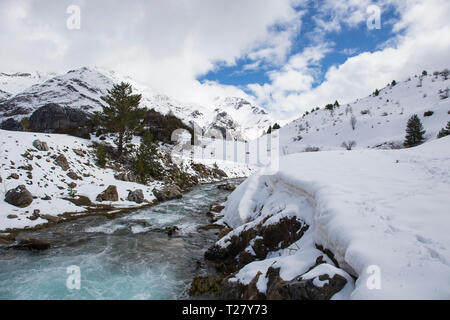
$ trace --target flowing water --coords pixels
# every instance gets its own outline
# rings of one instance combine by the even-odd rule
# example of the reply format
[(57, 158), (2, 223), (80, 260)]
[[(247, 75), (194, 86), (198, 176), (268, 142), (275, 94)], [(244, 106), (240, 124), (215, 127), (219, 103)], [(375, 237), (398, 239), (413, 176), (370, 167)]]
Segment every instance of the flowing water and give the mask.
[[(203, 253), (217, 238), (218, 230), (198, 231), (198, 227), (210, 223), (207, 214), (210, 204), (224, 200), (228, 193), (217, 189), (217, 184), (198, 186), (181, 199), (168, 202), (152, 207), (121, 215), (111, 219), (103, 216), (87, 217), (64, 223), (38, 231), (22, 233), (18, 236), (48, 240), (52, 243), (52, 249), (42, 252), (35, 252), (0, 249), (0, 299), (184, 299), (188, 298), (186, 292), (193, 277), (206, 274), (209, 270), (203, 259)], [(68, 289), (67, 280), (70, 275), (67, 268), (71, 266), (78, 266), (80, 271), (80, 289)], [(159, 229), (176, 226), (180, 229), (171, 237)], [(235, 180), (231, 183), (238, 184), (242, 180)]]

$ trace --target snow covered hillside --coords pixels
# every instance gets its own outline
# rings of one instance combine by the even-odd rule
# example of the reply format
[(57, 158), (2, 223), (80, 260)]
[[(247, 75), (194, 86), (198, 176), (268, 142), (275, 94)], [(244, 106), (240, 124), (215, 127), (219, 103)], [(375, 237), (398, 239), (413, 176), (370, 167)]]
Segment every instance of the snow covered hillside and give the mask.
[[(10, 229), (22, 229), (26, 227), (33, 227), (71, 217), (90, 213), (96, 211), (136, 207), (153, 202), (156, 198), (153, 191), (163, 187), (163, 183), (159, 181), (151, 182), (147, 185), (136, 183), (129, 175), (127, 170), (123, 168), (117, 163), (111, 163), (104, 169), (96, 165), (95, 149), (92, 141), (64, 135), (5, 131), (0, 129), (0, 232)], [(194, 163), (187, 161), (184, 164), (187, 173), (196, 177), (201, 184), (225, 179), (208, 175), (207, 170), (215, 167), (226, 172), (227, 178), (246, 177), (252, 172), (247, 165), (217, 160), (208, 160), (196, 159)], [(23, 208), (6, 202), (6, 193), (22, 185), (29, 191), (31, 203)], [(118, 199), (114, 201), (98, 201), (97, 196), (110, 186), (116, 186)], [(132, 201), (129, 193), (141, 189), (143, 197), (140, 202)], [(38, 140), (46, 144), (47, 148), (34, 143)], [(84, 197), (80, 203), (73, 202), (79, 196)], [(104, 143), (108, 146), (108, 138)]]
[(112, 71), (84, 67), (76, 70), (72, 70), (65, 74), (56, 76), (36, 74), (16, 74), (12, 75), (0, 74), (0, 123), (11, 118), (20, 122), (22, 118), (30, 116), (35, 110), (47, 104), (52, 103), (83, 110), (87, 112), (101, 111), (101, 101), (100, 97), (106, 94), (108, 89), (112, 88), (113, 84), (123, 81), (130, 83), (136, 92), (142, 94), (141, 105), (165, 114), (170, 112), (188, 124), (193, 121), (202, 128), (214, 128), (222, 131), (229, 130), (235, 138), (246, 140), (254, 139), (260, 136), (263, 131), (273, 124), (273, 119), (262, 109), (253, 105), (241, 98), (230, 97), (224, 98), (217, 98), (215, 102), (207, 106), (179, 102), (163, 94), (156, 92), (144, 84), (136, 82), (132, 78), (120, 75)]
[[(247, 298), (257, 290), (258, 294), (268, 298), (303, 298), (301, 288), (310, 285), (308, 293), (330, 289), (334, 299), (449, 299), (450, 295), (450, 214), (450, 136), (414, 148), (399, 150), (358, 150), (292, 154), (281, 158), (280, 169), (275, 175), (265, 175), (262, 171), (247, 179), (229, 198), (222, 213), (222, 222), (233, 229), (208, 252), (209, 256), (235, 258), (240, 269), (230, 276), (224, 289), (239, 288)], [(288, 235), (271, 243), (275, 234), (269, 232), (271, 227)], [(297, 225), (295, 230), (286, 230), (285, 220)], [(278, 273), (281, 279), (276, 281)]]
[[(417, 114), (420, 118), (426, 131), (425, 138), (430, 139), (435, 139), (439, 131), (445, 127), (450, 118), (450, 100), (449, 95), (450, 79), (442, 75), (429, 75), (413, 77), (394, 86), (389, 85), (379, 90), (378, 95), (372, 95), (338, 107), (330, 110), (324, 108), (307, 114), (282, 128), (280, 134), (283, 154), (289, 154), (317, 148), (321, 150), (332, 150), (341, 149), (342, 142), (356, 141), (356, 148), (395, 148), (401, 146), (404, 140), (407, 121), (413, 114)], [(427, 111), (431, 111), (429, 115), (425, 116)]]

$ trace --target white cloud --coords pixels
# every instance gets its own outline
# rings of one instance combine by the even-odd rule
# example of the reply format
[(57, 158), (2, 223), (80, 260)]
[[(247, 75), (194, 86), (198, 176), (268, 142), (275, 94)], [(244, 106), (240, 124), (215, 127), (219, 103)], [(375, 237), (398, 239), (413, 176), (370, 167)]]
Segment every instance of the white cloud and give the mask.
[[(205, 101), (207, 96), (228, 90), (244, 95), (238, 88), (228, 88), (210, 83), (203, 85), (196, 80), (199, 76), (213, 70), (218, 63), (233, 65), (238, 59), (246, 56), (282, 64), (291, 45), (291, 35), (298, 31), (300, 24), (299, 14), (291, 6), (290, 0), (216, 0), (212, 1), (198, 0), (178, 0), (152, 1), (144, 0), (120, 1), (116, 0), (78, 1), (44, 0), (40, 1), (24, 0), (1, 0), (0, 5), (0, 41), (7, 49), (0, 50), (0, 69), (7, 71), (26, 71), (34, 69), (61, 72), (84, 65), (115, 69), (144, 81), (151, 87), (185, 101)], [(81, 30), (70, 30), (66, 29), (67, 5), (78, 4), (81, 8)], [(283, 31), (277, 32), (273, 30), (272, 25), (281, 25)]]
[[(347, 59), (342, 65), (333, 66), (326, 72), (325, 81), (313, 89), (305, 79), (311, 76), (310, 63), (306, 67), (296, 70), (302, 75), (297, 75), (296, 79), (292, 76), (290, 68), (282, 68), (277, 77), (273, 78), (271, 83), (259, 87), (254, 85), (249, 86), (258, 101), (265, 104), (280, 117), (291, 117), (317, 106), (323, 106), (337, 99), (342, 103), (370, 94), (376, 88), (381, 88), (394, 79), (403, 80), (425, 69), (429, 71), (449, 67), (450, 45), (450, 38), (445, 35), (450, 34), (450, 2), (445, 0), (403, 1), (398, 8), (401, 18), (394, 26), (395, 32), (403, 31), (387, 42), (376, 52), (365, 52)], [(290, 90), (296, 86), (279, 80), (285, 77), (293, 79), (297, 85), (297, 91)]]

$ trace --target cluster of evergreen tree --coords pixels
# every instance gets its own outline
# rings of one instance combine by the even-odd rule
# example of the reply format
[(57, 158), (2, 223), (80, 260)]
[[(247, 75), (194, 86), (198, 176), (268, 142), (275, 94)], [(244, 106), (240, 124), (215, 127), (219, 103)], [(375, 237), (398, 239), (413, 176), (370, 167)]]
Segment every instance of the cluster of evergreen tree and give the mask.
[(139, 178), (140, 182), (146, 184), (152, 178), (160, 180), (164, 178), (164, 169), (160, 161), (161, 157), (158, 150), (158, 144), (154, 140), (152, 134), (147, 130), (143, 135), (140, 146), (136, 153), (135, 172)]
[(278, 130), (282, 127), (277, 123), (276, 122), (273, 126), (269, 126), (267, 133), (267, 134), (271, 134), (272, 132), (273, 131)]
[[(106, 96), (100, 98), (107, 104), (102, 106), (103, 112), (95, 112), (94, 122), (116, 136), (115, 142), (117, 146), (117, 150), (119, 157), (128, 153), (133, 149), (129, 145), (133, 135), (142, 134), (141, 144), (136, 152), (135, 163), (135, 173), (143, 184), (147, 183), (151, 178), (160, 179), (164, 178), (164, 169), (160, 162), (161, 157), (158, 150), (158, 144), (154, 141), (153, 136), (150, 131), (144, 131), (144, 121), (148, 109), (139, 107), (142, 96), (139, 94), (133, 94), (132, 88), (130, 84), (122, 82), (113, 86)], [(106, 166), (106, 152), (103, 145), (99, 145), (96, 152), (98, 165), (102, 167)]]
[(333, 110), (340, 107), (340, 105), (338, 101), (336, 100), (334, 104), (327, 104), (325, 107), (326, 110), (334, 111)]

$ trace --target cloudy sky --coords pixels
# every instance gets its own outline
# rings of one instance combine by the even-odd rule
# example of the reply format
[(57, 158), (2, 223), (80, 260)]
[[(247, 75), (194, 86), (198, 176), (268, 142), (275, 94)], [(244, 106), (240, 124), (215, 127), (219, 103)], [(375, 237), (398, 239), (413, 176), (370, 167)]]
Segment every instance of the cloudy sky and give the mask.
[[(284, 119), (300, 115), (304, 111), (338, 100), (343, 103), (365, 96), (395, 79), (400, 81), (425, 69), (430, 72), (450, 66), (450, 1), (446, 0), (321, 0), (133, 0), (125, 1), (103, 0), (0, 0), (0, 71), (50, 71), (63, 72), (83, 66), (98, 66), (130, 75), (159, 91), (183, 101), (207, 104), (216, 96), (234, 95), (245, 97), (271, 111), (277, 118)], [(80, 29), (68, 29), (67, 20), (74, 17), (66, 11), (72, 5), (79, 6), (81, 19)], [(381, 12), (380, 29), (368, 28), (367, 21), (375, 23), (373, 5), (379, 6)]]

